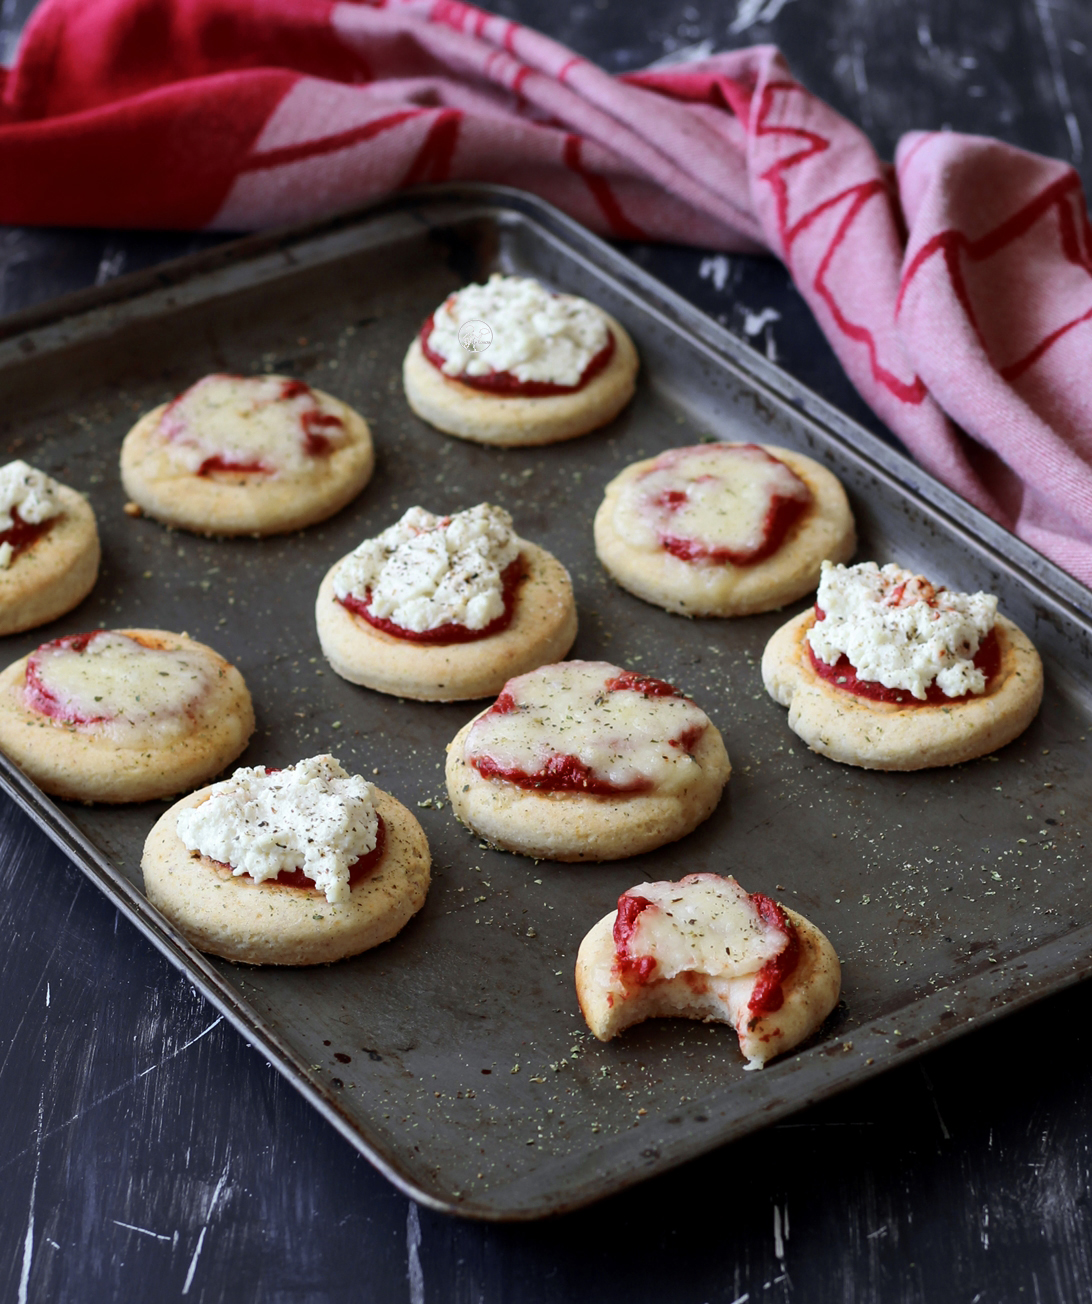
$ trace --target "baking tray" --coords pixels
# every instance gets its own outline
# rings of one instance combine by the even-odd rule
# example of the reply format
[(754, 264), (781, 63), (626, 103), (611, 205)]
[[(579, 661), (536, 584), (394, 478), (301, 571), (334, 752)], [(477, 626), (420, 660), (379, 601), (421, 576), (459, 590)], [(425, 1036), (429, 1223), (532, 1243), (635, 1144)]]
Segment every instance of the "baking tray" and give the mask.
[[(1092, 969), (1092, 898), (1082, 871), (1092, 763), (1088, 592), (871, 435), (832, 409), (586, 231), (533, 197), (495, 187), (455, 186), (398, 198), (346, 218), (245, 240), (5, 322), (0, 343), (0, 447), (89, 492), (102, 529), (105, 563), (93, 596), (61, 622), (5, 642), (11, 660), (46, 639), (104, 624), (182, 628), (234, 660), (256, 699), (258, 730), (241, 763), (282, 765), (328, 749), (402, 799), (420, 818), (432, 847), (435, 879), (424, 909), (393, 943), (334, 966), (302, 970), (252, 969), (200, 956), (145, 902), (139, 852), (162, 803), (115, 809), (51, 803), (6, 762), (0, 782), (146, 935), (355, 1147), (407, 1193), (432, 1207), (482, 1219), (527, 1219), (575, 1208), (764, 1125), (1087, 975)], [(716, 814), (686, 840), (626, 863), (568, 867), (489, 851), (451, 817), (442, 782), (444, 746), (476, 708), (403, 702), (346, 684), (324, 665), (313, 626), (313, 596), (328, 565), (415, 503), (446, 513), (486, 499), (509, 508), (521, 533), (553, 551), (572, 571), (582, 626), (573, 656), (606, 659), (667, 678), (692, 693), (725, 735), (735, 772)], [(733, 621), (680, 619), (638, 601), (609, 582), (592, 553), (591, 519), (606, 482), (631, 460), (711, 436), (786, 444), (821, 460), (847, 485), (861, 533), (860, 559), (896, 560), (963, 589), (991, 589), (1044, 654), (1047, 688), (1042, 712), (1023, 737), (997, 755), (948, 770), (888, 775), (839, 766), (807, 751), (761, 686), (759, 657), (787, 611)], [(746, 1074), (731, 1030), (676, 1021), (648, 1023), (603, 1046), (585, 1032), (571, 977), (580, 937), (632, 883), (699, 871), (727, 872), (801, 910), (829, 935), (844, 963), (843, 1003), (809, 1045), (758, 1072)], [(286, 538), (209, 541), (125, 516), (116, 462), (121, 438), (135, 418), (209, 370), (286, 372), (337, 393), (372, 421), (379, 461), (372, 485), (333, 521)], [(526, 273), (599, 302), (632, 332), (644, 364), (635, 403), (603, 432), (545, 449), (494, 451), (441, 436), (412, 416), (401, 393), (400, 360), (420, 321), (451, 289), (496, 270)]]

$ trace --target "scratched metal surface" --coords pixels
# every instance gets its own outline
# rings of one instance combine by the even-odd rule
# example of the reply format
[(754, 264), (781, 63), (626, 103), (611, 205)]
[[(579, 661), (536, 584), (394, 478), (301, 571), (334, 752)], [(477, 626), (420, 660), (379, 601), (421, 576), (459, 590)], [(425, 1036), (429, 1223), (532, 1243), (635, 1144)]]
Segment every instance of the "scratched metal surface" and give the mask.
[[(250, 970), (197, 957), (141, 901), (138, 862), (144, 836), (162, 807), (63, 810), (92, 845), (80, 846), (22, 784), (18, 794), (62, 842), (342, 1131), (399, 1184), (429, 1204), (479, 1218), (526, 1218), (578, 1206), (745, 1133), (1005, 1010), (1064, 986), (1092, 968), (1092, 896), (1072, 891), (1087, 813), (1089, 624), (1042, 580), (1078, 603), (1086, 593), (914, 471), (917, 495), (894, 479), (909, 466), (577, 228), (537, 203), (482, 191), (387, 205), (372, 216), (297, 239), (256, 241), (248, 258), (218, 255), (219, 269), (12, 337), (0, 346), (5, 405), (0, 447), (89, 490), (103, 529), (105, 570), (90, 601), (50, 629), (8, 641), (13, 658), (49, 637), (103, 623), (182, 627), (235, 660), (253, 690), (260, 727), (242, 762), (280, 765), (324, 749), (361, 768), (418, 812), (434, 850), (434, 884), (424, 911), (392, 944), (317, 971)], [(442, 748), (472, 710), (400, 702), (347, 685), (324, 667), (313, 629), (313, 592), (329, 564), (413, 503), (451, 512), (484, 498), (506, 505), (522, 531), (554, 551), (572, 570), (583, 626), (574, 652), (664, 675), (693, 693), (725, 734), (736, 772), (717, 814), (686, 841), (633, 862), (593, 868), (540, 864), (485, 850), (449, 816), (442, 787)], [(591, 548), (589, 521), (607, 480), (632, 459), (710, 435), (789, 444), (826, 460), (849, 488), (862, 534), (861, 556), (901, 560), (953, 585), (990, 588), (1039, 645), (1048, 664), (1048, 700), (1029, 732), (999, 756), (947, 771), (881, 776), (838, 766), (807, 753), (762, 689), (756, 662), (784, 613), (731, 622), (684, 622), (621, 593), (600, 571)], [(584, 1033), (570, 978), (579, 938), (632, 882), (702, 870), (733, 872), (750, 888), (776, 892), (826, 930), (845, 963), (844, 1003), (813, 1046), (757, 1074), (745, 1074), (731, 1033), (695, 1025), (649, 1024), (604, 1047)], [(205, 541), (125, 517), (114, 465), (119, 441), (135, 416), (210, 369), (250, 372), (265, 367), (294, 374), (346, 397), (374, 423), (380, 468), (362, 497), (332, 522), (286, 539)], [(450, 288), (495, 268), (533, 273), (562, 289), (579, 289), (619, 316), (635, 336), (645, 367), (635, 405), (606, 431), (554, 449), (498, 452), (443, 438), (412, 417), (401, 394), (399, 362), (416, 325)]]

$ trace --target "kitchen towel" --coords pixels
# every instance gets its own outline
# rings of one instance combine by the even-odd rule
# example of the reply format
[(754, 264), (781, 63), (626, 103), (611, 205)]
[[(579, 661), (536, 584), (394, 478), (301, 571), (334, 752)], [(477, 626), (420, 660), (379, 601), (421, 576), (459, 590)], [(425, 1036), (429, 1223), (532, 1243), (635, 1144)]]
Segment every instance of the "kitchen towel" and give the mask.
[(0, 223), (243, 230), (317, 217), (415, 184), (460, 179), (504, 183), (535, 192), (604, 235), (637, 240), (666, 240), (726, 251), (770, 251), (783, 260), (862, 396), (930, 472), (1092, 587), (1092, 232), (1079, 179), (1072, 167), (981, 136), (914, 132), (901, 139), (893, 167), (879, 158), (863, 133), (799, 84), (774, 47), (745, 48), (686, 65), (614, 77), (532, 29), (455, 0), (45, 0), (31, 17), (12, 68), (0, 72)]

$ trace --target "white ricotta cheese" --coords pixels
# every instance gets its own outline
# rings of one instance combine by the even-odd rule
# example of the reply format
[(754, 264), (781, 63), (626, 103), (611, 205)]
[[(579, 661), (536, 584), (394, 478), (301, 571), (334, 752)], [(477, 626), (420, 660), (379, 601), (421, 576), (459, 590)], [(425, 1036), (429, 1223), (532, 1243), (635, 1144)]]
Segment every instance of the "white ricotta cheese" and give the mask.
[(221, 458), (224, 462), (244, 465), (259, 463), (266, 471), (301, 471), (315, 466), (315, 456), (307, 451), (308, 423), (320, 419), (314, 431), (335, 446), (344, 440), (344, 430), (340, 424), (325, 424), (321, 418), (341, 418), (337, 408), (304, 386), (301, 390), (291, 379), (276, 375), (249, 377), (215, 374), (204, 377), (173, 401), (160, 418), (159, 429), (165, 437), (172, 460), (195, 475), (210, 458)]
[[(15, 460), (0, 468), (0, 532), (11, 529), (15, 523), (12, 511), (17, 511), (19, 518), (27, 524), (41, 524), (59, 515), (63, 510), (58, 495), (59, 483), (21, 460)], [(15, 550), (10, 543), (0, 543), (0, 569), (9, 569)]]
[(754, 445), (724, 443), (678, 448), (661, 454), (643, 474), (625, 483), (615, 502), (614, 529), (629, 545), (647, 551), (659, 551), (667, 537), (696, 545), (696, 556), (687, 560), (703, 560), (701, 553), (715, 554), (720, 551), (746, 555), (765, 545), (767, 521), (776, 497), (807, 503), (812, 499), (808, 486), (787, 465)]
[(351, 596), (363, 603), (371, 592), (370, 613), (415, 633), (454, 623), (480, 631), (504, 613), (503, 572), (520, 554), (510, 515), (498, 507), (482, 504), (449, 517), (438, 517), (420, 507), (411, 507), (397, 523), (375, 538), (363, 541), (341, 564), (334, 577), (334, 591), (339, 600)]
[[(47, 644), (32, 656), (36, 678), (54, 704), (58, 719), (81, 723), (95, 722), (93, 727), (128, 745), (161, 744), (190, 728), (189, 714), (210, 689), (219, 668), (194, 647), (175, 650), (147, 647), (127, 635), (109, 630), (95, 634), (83, 649)], [(35, 702), (33, 687), (28, 684), (27, 703), (34, 710)]]
[[(472, 284), (450, 296), (433, 315), (433, 327), (427, 342), (430, 350), (444, 359), (442, 371), (449, 376), (485, 376), (495, 372), (509, 372), (522, 382), (537, 381), (569, 386), (577, 385), (590, 361), (609, 344), (609, 327), (602, 311), (579, 296), (552, 294), (533, 279), (494, 273), (485, 285)], [(459, 329), (467, 321), (483, 321), (492, 329), (492, 344), (486, 352), (466, 350), (459, 340)]]
[(995, 624), (998, 598), (980, 591), (970, 595), (934, 587), (926, 578), (890, 563), (880, 568), (872, 561), (848, 567), (824, 561), (816, 603), (827, 617), (810, 628), (807, 637), (816, 657), (831, 666), (844, 654), (855, 668), (859, 678), (909, 692), (922, 701), (934, 680), (948, 698), (985, 691), (985, 674), (972, 664), (980, 645)]
[(648, 977), (650, 981), (670, 980), (685, 972), (713, 977), (734, 978), (757, 973), (768, 961), (785, 950), (789, 936), (762, 918), (748, 893), (730, 876), (694, 873), (677, 882), (642, 883), (628, 890), (625, 896), (643, 898), (652, 903), (640, 912), (622, 958), (634, 961), (650, 957), (656, 962)]
[(179, 813), (175, 824), (185, 847), (231, 867), (235, 876), (246, 874), (259, 883), (276, 877), (280, 872), (302, 869), (332, 905), (350, 900), (349, 869), (354, 862), (376, 848), (378, 825), (372, 787), (362, 776), (348, 774), (333, 756), (323, 754), (272, 773), (264, 767), (241, 767), (229, 779), (214, 785), (208, 799)]
[(502, 693), (513, 700), (514, 710), (478, 717), (468, 735), (464, 756), (471, 765), (486, 759), (503, 770), (535, 775), (558, 756), (572, 756), (588, 768), (596, 779), (619, 789), (670, 793), (681, 789), (698, 776), (697, 764), (685, 745), (674, 745), (671, 740), (690, 740), (691, 747), (710, 722), (694, 703), (682, 697), (647, 696), (638, 691), (609, 691), (607, 683), (627, 673), (607, 662), (571, 661), (547, 666), (508, 681)]

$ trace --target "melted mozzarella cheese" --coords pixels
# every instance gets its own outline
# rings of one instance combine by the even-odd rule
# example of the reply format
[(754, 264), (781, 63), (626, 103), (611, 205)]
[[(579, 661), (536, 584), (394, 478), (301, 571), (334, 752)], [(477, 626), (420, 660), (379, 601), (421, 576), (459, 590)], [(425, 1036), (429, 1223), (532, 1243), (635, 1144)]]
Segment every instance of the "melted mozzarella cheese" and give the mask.
[(615, 531), (634, 548), (658, 552), (666, 537), (689, 542), (706, 552), (726, 551), (745, 554), (759, 549), (765, 541), (767, 521), (776, 497), (808, 502), (812, 498), (809, 488), (787, 465), (754, 445), (712, 444), (668, 450), (638, 477), (625, 483), (616, 501), (613, 519)]
[(378, 825), (372, 787), (362, 776), (348, 774), (332, 755), (318, 755), (276, 772), (259, 767), (237, 769), (230, 779), (214, 785), (208, 799), (179, 813), (175, 827), (187, 848), (231, 867), (235, 876), (246, 874), (259, 883), (276, 877), (280, 872), (301, 869), (332, 904), (349, 901), (351, 864), (376, 848)]
[[(444, 359), (443, 372), (451, 376), (485, 376), (495, 372), (509, 372), (522, 382), (537, 381), (570, 386), (578, 384), (589, 363), (609, 342), (609, 329), (603, 312), (577, 296), (552, 294), (533, 279), (493, 274), (485, 285), (471, 284), (448, 298), (433, 315), (433, 328), (427, 340), (429, 349)], [(482, 320), (492, 329), (492, 342), (487, 350), (478, 353), (462, 347), (458, 333), (464, 322)]]
[(881, 569), (872, 561), (849, 567), (824, 561), (816, 605), (826, 614), (809, 629), (807, 637), (815, 656), (831, 666), (844, 654), (862, 680), (877, 682), (889, 688), (906, 690), (921, 701), (926, 698), (926, 688), (935, 681), (948, 698), (985, 691), (985, 673), (973, 665), (973, 658), (996, 621), (997, 597), (980, 591), (970, 595), (934, 587), (927, 579), (890, 563)]
[(508, 681), (503, 691), (514, 702), (514, 709), (502, 714), (487, 713), (474, 722), (466, 742), (465, 757), (470, 764), (485, 758), (505, 771), (534, 776), (556, 757), (569, 755), (588, 767), (596, 779), (617, 788), (671, 793), (684, 787), (698, 775), (697, 763), (683, 746), (672, 745), (671, 739), (696, 738), (710, 724), (707, 716), (692, 702), (681, 697), (647, 696), (636, 690), (608, 691), (607, 683), (626, 672), (606, 662), (569, 661), (550, 665)]
[[(315, 455), (307, 451), (305, 418), (316, 413), (320, 417), (341, 417), (337, 407), (304, 386), (297, 394), (295, 383), (283, 376), (245, 377), (215, 374), (202, 378), (171, 403), (160, 418), (159, 431), (165, 436), (172, 460), (196, 475), (210, 458), (242, 466), (259, 464), (268, 472), (305, 470), (315, 465)], [(341, 425), (322, 425), (318, 432), (334, 446), (344, 439)]]
[(173, 650), (147, 647), (125, 634), (104, 631), (93, 636), (82, 651), (70, 646), (46, 645), (34, 654), (38, 680), (55, 705), (56, 719), (84, 724), (130, 745), (162, 744), (190, 728), (190, 713), (209, 690), (220, 669), (200, 650), (192, 647)]
[(472, 630), (481, 630), (505, 613), (503, 573), (520, 553), (508, 512), (485, 503), (448, 518), (439, 518), (419, 507), (410, 508), (398, 522), (373, 539), (366, 540), (338, 566), (334, 579), (334, 593), (340, 600), (350, 596), (363, 603), (371, 593), (369, 612), (406, 630), (421, 632), (454, 623)]
[(693, 874), (677, 882), (642, 883), (628, 890), (626, 896), (647, 899), (651, 904), (640, 912), (622, 958), (632, 962), (651, 957), (656, 963), (650, 974), (650, 981), (669, 980), (683, 973), (696, 973), (711, 977), (734, 978), (757, 973), (765, 963), (784, 950), (789, 940), (785, 933), (762, 918), (749, 895), (733, 878), (707, 874)]

